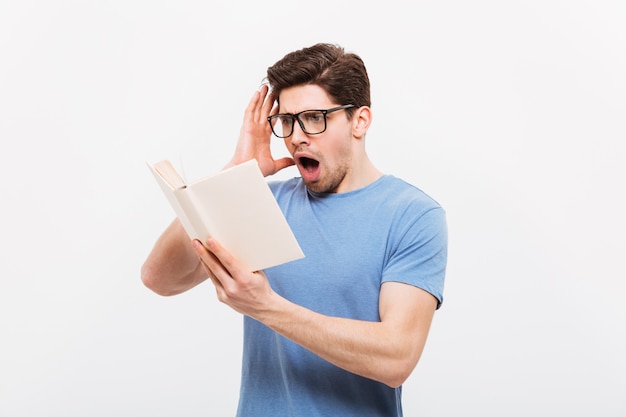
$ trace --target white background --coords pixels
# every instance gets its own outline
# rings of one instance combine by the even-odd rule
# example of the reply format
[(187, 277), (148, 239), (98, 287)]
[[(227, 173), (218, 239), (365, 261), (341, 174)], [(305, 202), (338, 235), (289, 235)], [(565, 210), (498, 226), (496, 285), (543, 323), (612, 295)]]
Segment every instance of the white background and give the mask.
[(404, 387), (405, 416), (626, 416), (625, 196), (626, 162), (626, 4), (622, 1), (362, 1), (55, 1), (1, 0), (0, 5), (0, 257), (0, 417), (43, 416), (232, 416), (238, 397), (241, 317), (216, 300), (210, 283), (173, 298), (159, 297), (142, 286), (138, 271), (151, 246), (173, 215), (144, 162), (171, 158), (191, 179), (218, 170), (230, 158), (246, 104), (270, 66), (287, 52), (321, 41), (337, 43), (363, 56), (372, 80), (374, 122), (367, 139), (370, 155), (379, 168), (414, 183), (436, 198), (447, 209), (450, 239), (449, 262), (444, 305), (436, 315), (422, 360)]

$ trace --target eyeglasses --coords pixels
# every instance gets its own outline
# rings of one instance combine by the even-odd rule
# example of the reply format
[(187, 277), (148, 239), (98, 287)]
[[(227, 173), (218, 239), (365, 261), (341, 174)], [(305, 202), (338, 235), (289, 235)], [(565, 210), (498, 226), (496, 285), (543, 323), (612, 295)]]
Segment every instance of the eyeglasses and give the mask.
[(307, 110), (294, 114), (284, 113), (286, 114), (278, 114), (268, 117), (268, 121), (275, 136), (282, 138), (287, 138), (293, 134), (295, 120), (297, 121), (304, 133), (312, 135), (323, 133), (327, 127), (327, 114), (341, 110), (356, 107), (352, 104), (348, 104), (325, 110)]

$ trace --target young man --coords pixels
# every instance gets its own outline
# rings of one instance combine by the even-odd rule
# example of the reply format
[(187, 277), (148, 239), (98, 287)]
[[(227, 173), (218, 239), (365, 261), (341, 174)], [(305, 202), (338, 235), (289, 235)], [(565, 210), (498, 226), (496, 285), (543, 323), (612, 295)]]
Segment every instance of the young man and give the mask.
[[(439, 204), (415, 187), (374, 167), (365, 150), (365, 137), (372, 119), (369, 78), (361, 58), (336, 45), (320, 44), (287, 54), (266, 72), (271, 92), (265, 84), (254, 94), (245, 112), (242, 129), (230, 166), (256, 159), (265, 177), (295, 163), (301, 176), (289, 180), (268, 182), (304, 252), (305, 258), (262, 271), (248, 272), (217, 241), (191, 242), (178, 221), (174, 221), (158, 240), (141, 270), (144, 284), (161, 295), (172, 295), (188, 290), (209, 278), (215, 287), (218, 299), (244, 315), (244, 341), (239, 416), (269, 417), (290, 416), (402, 416), (401, 386), (416, 366), (425, 344), (434, 312), (441, 305), (447, 255), (447, 235), (445, 213)], [(273, 159), (270, 150), (271, 133), (282, 138), (292, 158)]]

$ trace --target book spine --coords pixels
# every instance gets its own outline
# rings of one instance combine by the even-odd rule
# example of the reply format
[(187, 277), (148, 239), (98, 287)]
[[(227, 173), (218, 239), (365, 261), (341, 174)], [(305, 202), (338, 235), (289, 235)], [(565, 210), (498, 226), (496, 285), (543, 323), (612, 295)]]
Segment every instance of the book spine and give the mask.
[(193, 193), (187, 188), (182, 188), (180, 189), (174, 190), (174, 195), (180, 206), (181, 212), (177, 214), (180, 221), (188, 235), (192, 239), (197, 239), (203, 242), (211, 235), (206, 218), (206, 214), (199, 211), (200, 205), (195, 201)]

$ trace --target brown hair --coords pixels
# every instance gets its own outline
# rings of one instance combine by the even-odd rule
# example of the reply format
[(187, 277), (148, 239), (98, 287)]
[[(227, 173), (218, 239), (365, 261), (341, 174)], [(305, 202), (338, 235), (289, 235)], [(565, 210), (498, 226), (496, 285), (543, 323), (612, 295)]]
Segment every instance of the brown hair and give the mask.
[[(267, 79), (274, 95), (277, 99), (282, 90), (291, 87), (309, 84), (316, 85), (324, 89), (329, 96), (340, 105), (352, 104), (357, 107), (366, 106), (371, 106), (369, 77), (362, 59), (354, 53), (347, 53), (341, 46), (324, 43), (318, 44), (289, 53), (267, 69)], [(353, 109), (348, 109), (347, 113), (350, 117)]]

